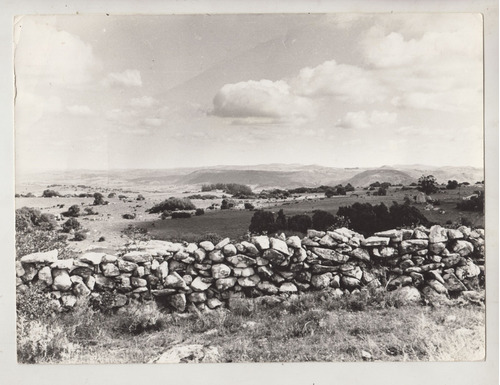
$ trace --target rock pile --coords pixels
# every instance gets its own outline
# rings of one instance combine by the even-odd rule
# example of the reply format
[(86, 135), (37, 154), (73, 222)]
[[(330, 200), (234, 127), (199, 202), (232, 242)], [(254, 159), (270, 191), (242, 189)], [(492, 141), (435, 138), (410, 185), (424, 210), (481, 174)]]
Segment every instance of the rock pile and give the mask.
[(288, 294), (327, 289), (341, 295), (365, 287), (383, 286), (390, 290), (408, 286), (416, 288), (425, 296), (439, 295), (456, 296), (463, 292), (473, 291), (484, 286), (484, 230), (465, 227), (450, 230), (436, 225), (430, 228), (418, 227), (412, 230), (392, 230), (380, 232), (367, 238), (344, 227), (329, 232), (309, 230), (305, 238), (278, 236), (280, 237), (256, 236), (249, 241), (233, 243), (227, 238), (215, 245), (209, 241), (194, 243), (176, 243), (155, 240), (126, 245), (115, 255), (93, 252), (87, 252), (74, 259), (58, 260), (57, 250), (23, 256), (16, 266), (18, 290), (23, 290), (28, 283), (37, 282), (45, 287), (58, 305), (72, 308), (78, 297), (89, 296), (98, 297), (109, 291), (114, 293), (112, 307), (122, 307), (131, 299), (157, 299), (176, 311), (183, 312), (189, 304), (194, 304), (198, 309), (215, 308), (225, 305), (233, 295), (259, 296)]

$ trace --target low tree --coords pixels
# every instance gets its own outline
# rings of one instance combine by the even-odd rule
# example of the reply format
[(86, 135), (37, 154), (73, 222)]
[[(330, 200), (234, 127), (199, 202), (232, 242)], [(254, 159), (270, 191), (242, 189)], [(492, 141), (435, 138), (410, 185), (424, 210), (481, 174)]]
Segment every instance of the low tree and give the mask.
[(436, 184), (436, 178), (432, 175), (425, 176), (423, 175), (419, 178), (418, 183), (418, 190), (426, 194), (427, 195), (434, 193), (438, 190)]
[(448, 182), (446, 188), (447, 189), (451, 190), (454, 189), (458, 188), (458, 182), (455, 180), (448, 180)]

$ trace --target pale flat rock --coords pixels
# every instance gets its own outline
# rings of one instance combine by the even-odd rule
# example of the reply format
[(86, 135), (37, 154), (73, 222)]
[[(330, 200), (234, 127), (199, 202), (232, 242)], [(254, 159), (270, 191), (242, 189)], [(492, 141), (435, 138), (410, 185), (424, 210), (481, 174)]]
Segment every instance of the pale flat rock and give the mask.
[(58, 251), (57, 249), (45, 252), (40, 252), (29, 254), (24, 256), (19, 260), (23, 263), (44, 263), (49, 264), (56, 262), (58, 257)]
[(206, 347), (200, 344), (194, 344), (190, 345), (176, 345), (156, 358), (147, 363), (163, 364), (170, 363), (174, 364), (183, 363), (216, 363), (220, 361), (220, 353), (216, 347)]

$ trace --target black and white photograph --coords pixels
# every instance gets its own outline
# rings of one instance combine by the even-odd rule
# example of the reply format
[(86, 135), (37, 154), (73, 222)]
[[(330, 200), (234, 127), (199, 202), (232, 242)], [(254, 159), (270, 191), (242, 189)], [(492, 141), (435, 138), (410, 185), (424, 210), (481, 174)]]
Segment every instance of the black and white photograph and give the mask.
[(474, 362), (486, 359), (486, 289), (488, 258), (484, 249), (490, 234), (485, 224), (484, 57), (484, 18), (480, 12), (376, 13), (341, 13), (205, 14), (123, 14), (19, 15), (13, 20), (15, 192), (16, 355), (18, 364), (181, 364), (229, 363), (352, 362)]

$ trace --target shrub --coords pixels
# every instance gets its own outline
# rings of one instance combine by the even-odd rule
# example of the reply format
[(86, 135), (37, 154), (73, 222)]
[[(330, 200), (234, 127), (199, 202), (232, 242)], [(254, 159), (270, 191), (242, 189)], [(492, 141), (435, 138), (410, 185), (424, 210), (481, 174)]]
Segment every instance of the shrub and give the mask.
[(104, 197), (103, 194), (97, 192), (93, 194), (94, 200), (93, 205), (105, 205), (109, 203), (110, 202), (104, 201)]
[(191, 213), (188, 212), (176, 211), (172, 213), (172, 219), (178, 219), (189, 218), (191, 217)]
[(116, 330), (123, 333), (128, 333), (136, 335), (144, 332), (157, 331), (165, 329), (167, 325), (167, 316), (161, 312), (155, 302), (152, 301), (147, 303), (140, 303), (134, 302), (123, 308), (123, 311), (116, 315), (117, 321)]
[(264, 233), (262, 232), (272, 233), (276, 231), (276, 226), (273, 213), (261, 210), (257, 210), (251, 218), (251, 222), (248, 230), (252, 233)]
[(177, 198), (171, 197), (145, 211), (152, 214), (157, 213), (161, 213), (166, 210), (170, 211), (185, 210), (195, 210), (196, 208), (194, 204), (187, 198)]
[(81, 228), (81, 224), (75, 218), (71, 218), (67, 220), (62, 226), (64, 232), (68, 233), (72, 230), (78, 230)]
[(288, 219), (288, 230), (301, 232), (302, 233), (306, 233), (308, 229), (312, 228), (312, 220), (310, 216), (303, 214), (299, 215), (297, 215), (293, 216)]
[(221, 210), (230, 209), (234, 207), (235, 205), (235, 204), (234, 200), (228, 199), (223, 199), (221, 203)]
[(473, 196), (469, 199), (467, 200), (461, 200), (463, 201), (457, 203), (457, 207), (459, 210), (470, 211), (480, 212), (484, 212), (484, 191), (476, 191), (477, 196)]
[(47, 231), (37, 229), (29, 232), (16, 232), (16, 255), (18, 259), (25, 255), (37, 252), (43, 252), (57, 249), (59, 252), (59, 258), (63, 259), (70, 254), (66, 248), (67, 244), (67, 235), (53, 230)]
[(73, 345), (68, 341), (64, 329), (60, 326), (54, 323), (43, 323), (38, 320), (34, 320), (29, 321), (22, 317), (18, 317), (17, 324), (17, 353), (18, 361), (22, 363), (54, 362), (62, 359), (67, 354), (73, 350)]
[(101, 236), (98, 240), (98, 242), (104, 242), (106, 240), (104, 236)]
[(315, 210), (312, 219), (312, 228), (318, 230), (324, 231), (325, 230), (329, 227), (335, 222), (335, 218), (332, 214), (325, 211), (319, 210)]
[(51, 305), (51, 300), (47, 294), (43, 292), (39, 285), (30, 285), (23, 291), (16, 294), (16, 306), (17, 316), (29, 321), (36, 320), (46, 320), (50, 318), (53, 313), (53, 309)]
[(37, 209), (26, 207), (16, 210), (15, 225), (16, 231), (31, 231), (35, 229), (48, 230), (52, 230), (56, 228), (57, 224), (53, 215), (45, 213), (43, 214)]
[(448, 180), (448, 182), (446, 188), (447, 189), (456, 189), (458, 186), (458, 181), (454, 180)]
[(132, 240), (137, 241), (147, 241), (151, 238), (149, 234), (148, 235), (148, 230), (145, 228), (138, 227), (130, 223), (126, 229), (122, 231), (122, 233)]
[(77, 205), (73, 205), (69, 207), (67, 211), (63, 212), (62, 215), (66, 217), (78, 217), (80, 214), (80, 207)]
[(112, 192), (110, 193), (109, 193), (107, 197), (110, 199), (116, 197), (116, 193)]
[(352, 206), (340, 207), (336, 216), (342, 216), (349, 220), (352, 229), (365, 235), (373, 234), (375, 232), (397, 227), (423, 225), (428, 225), (429, 223), (425, 217), (417, 208), (406, 204), (400, 205), (395, 202), (389, 209), (383, 203), (373, 206), (367, 202), (363, 204), (356, 202)]
[(122, 217), (123, 219), (127, 219), (132, 220), (136, 218), (136, 214), (134, 213), (125, 213), (127, 214), (123, 214)]
[(198, 243), (204, 241), (209, 241), (213, 243), (215, 245), (220, 242), (223, 238), (223, 237), (216, 233), (210, 232), (202, 235), (195, 241)]
[(74, 234), (74, 241), (81, 241), (86, 239), (87, 237), (86, 233), (82, 231), (79, 231)]
[(203, 209), (199, 208), (197, 209), (196, 210), (195, 215), (198, 216), (204, 215), (205, 213), (205, 211)]
[(137, 198), (136, 199), (136, 200), (141, 201), (145, 200), (145, 198), (142, 194), (138, 194)]
[(378, 190), (376, 195), (381, 196), (386, 196), (387, 194), (387, 190), (385, 188), (381, 187)]
[(59, 197), (61, 196), (60, 193), (53, 190), (47, 189), (43, 191), (42, 196), (43, 197), (49, 198), (54, 197)]
[(244, 208), (248, 210), (254, 210), (255, 208), (253, 204), (247, 202), (245, 203), (244, 204)]

